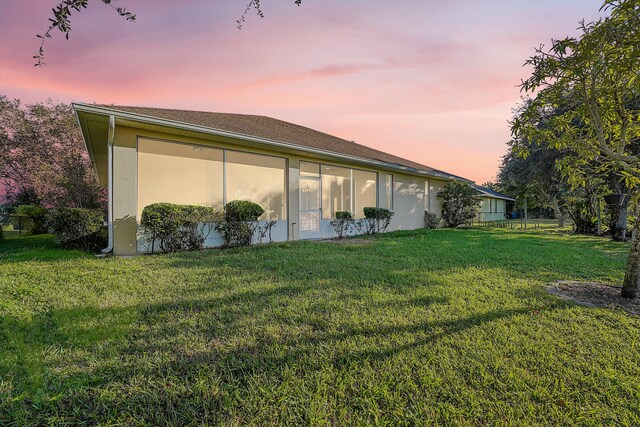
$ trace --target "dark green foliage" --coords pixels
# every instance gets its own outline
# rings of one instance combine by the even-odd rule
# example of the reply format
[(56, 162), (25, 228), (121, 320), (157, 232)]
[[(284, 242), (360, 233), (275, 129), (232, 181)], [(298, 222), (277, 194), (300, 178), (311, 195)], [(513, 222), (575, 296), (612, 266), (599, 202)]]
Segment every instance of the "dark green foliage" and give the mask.
[(41, 206), (33, 205), (22, 205), (17, 207), (13, 214), (22, 229), (25, 230), (27, 235), (47, 234), (47, 209)]
[(347, 211), (336, 211), (335, 214), (336, 219), (342, 220), (343, 219), (353, 219), (351, 212)]
[(335, 219), (330, 221), (331, 226), (333, 227), (338, 237), (338, 238), (342, 238), (350, 231), (351, 231), (354, 225), (354, 220), (351, 212), (347, 211), (335, 211)]
[[(158, 240), (161, 252), (173, 252), (181, 250), (197, 250), (202, 248), (211, 228), (211, 224), (216, 218), (216, 212), (214, 208), (206, 206), (190, 205), (181, 205), (169, 203), (156, 203), (146, 206), (143, 210), (141, 217), (141, 224), (151, 243), (153, 253), (155, 249), (155, 242)], [(200, 224), (204, 224), (207, 233), (200, 229)]]
[(370, 207), (366, 207), (362, 210), (364, 211), (365, 218), (369, 219), (384, 220), (389, 219), (393, 216), (393, 212), (385, 208)]
[(425, 224), (425, 228), (430, 229), (434, 229), (438, 227), (440, 221), (436, 214), (425, 210), (424, 217)]
[(258, 226), (258, 221), (223, 221), (215, 224), (215, 228), (220, 234), (223, 240), (225, 247), (250, 246)]
[(446, 184), (437, 196), (440, 199), (442, 208), (442, 217), (447, 227), (454, 228), (460, 225), (465, 224), (472, 220), (477, 212), (477, 208), (480, 202), (480, 198), (476, 191), (469, 185), (465, 183), (457, 181), (453, 181)]
[(256, 203), (242, 200), (229, 201), (225, 206), (224, 215), (224, 221), (220, 222), (215, 225), (216, 230), (221, 234), (225, 247), (243, 246), (247, 246), (251, 245), (256, 230), (259, 230), (260, 239), (270, 233), (271, 229), (275, 223), (271, 225), (267, 225), (268, 229), (261, 230), (257, 219), (264, 213), (264, 209)]
[(32, 188), (28, 187), (26, 188), (21, 188), (14, 194), (8, 194), (8, 199), (11, 205), (15, 207), (22, 205), (33, 205), (40, 206), (42, 203), (36, 192)]
[(394, 214), (395, 213), (385, 208), (370, 207), (366, 207), (362, 210), (364, 211), (365, 219), (357, 222), (355, 227), (365, 234), (374, 234), (379, 232), (383, 232), (387, 229)]
[(257, 221), (260, 216), (264, 213), (264, 209), (256, 203), (242, 200), (229, 201), (225, 206), (224, 213), (225, 220), (230, 222), (237, 221)]
[(49, 210), (47, 217), (47, 223), (49, 230), (54, 236), (57, 242), (63, 247), (69, 249), (81, 249), (94, 252), (106, 247), (106, 233), (104, 229), (104, 213), (98, 209), (72, 208), (57, 208)]

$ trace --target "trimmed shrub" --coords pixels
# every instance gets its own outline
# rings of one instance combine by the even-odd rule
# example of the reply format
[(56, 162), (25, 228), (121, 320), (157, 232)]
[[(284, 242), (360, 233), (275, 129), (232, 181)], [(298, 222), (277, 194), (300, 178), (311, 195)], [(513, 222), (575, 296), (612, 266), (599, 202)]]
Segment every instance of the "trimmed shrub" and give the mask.
[[(158, 240), (161, 252), (173, 252), (181, 250), (195, 250), (202, 249), (210, 231), (212, 222), (216, 220), (216, 212), (214, 208), (206, 206), (190, 205), (181, 205), (169, 203), (155, 203), (144, 207), (141, 217), (141, 224), (151, 243), (151, 252), (155, 252), (155, 242)], [(199, 226), (205, 224), (206, 234)]]
[(264, 209), (256, 203), (243, 200), (235, 200), (229, 202), (225, 205), (224, 212), (225, 221), (231, 222), (236, 221), (257, 221), (260, 216), (264, 213)]
[(363, 209), (365, 217), (364, 222), (357, 227), (366, 234), (373, 234), (386, 231), (394, 214), (395, 213), (385, 208), (370, 207), (366, 207)]
[(56, 241), (63, 247), (69, 249), (81, 249), (94, 252), (106, 247), (107, 241), (106, 231), (104, 228), (104, 214), (102, 210), (96, 209), (72, 208), (57, 208), (55, 209), (50, 209), (47, 215), (47, 223), (50, 231), (54, 236)]
[(351, 212), (347, 211), (336, 211), (335, 213), (336, 219), (353, 219)]
[(472, 220), (477, 213), (477, 208), (480, 202), (480, 197), (474, 188), (463, 182), (453, 181), (446, 184), (438, 194), (437, 197), (440, 199), (442, 207), (442, 217), (447, 227), (454, 228), (460, 225), (465, 224)]
[(47, 234), (47, 209), (41, 206), (33, 205), (21, 205), (16, 208), (14, 215), (18, 220), (22, 230), (25, 230), (27, 235)]
[(330, 221), (331, 225), (340, 239), (352, 229), (354, 225), (354, 220), (352, 214), (348, 211), (335, 211), (335, 219)]
[(251, 245), (256, 230), (260, 231), (260, 238), (269, 233), (275, 222), (268, 226), (266, 231), (260, 230), (258, 219), (264, 212), (264, 209), (256, 203), (242, 200), (229, 201), (225, 206), (224, 215), (224, 221), (220, 222), (215, 225), (216, 230), (220, 233), (226, 247), (243, 246), (247, 246)]
[(425, 210), (424, 217), (425, 224), (425, 228), (429, 229), (433, 229), (437, 228), (439, 224), (439, 220), (436, 214)]

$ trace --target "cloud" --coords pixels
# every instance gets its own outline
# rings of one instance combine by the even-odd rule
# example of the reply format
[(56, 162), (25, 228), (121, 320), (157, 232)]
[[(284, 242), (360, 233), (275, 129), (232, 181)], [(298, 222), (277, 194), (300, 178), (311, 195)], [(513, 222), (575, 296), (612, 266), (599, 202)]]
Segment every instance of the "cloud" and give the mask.
[(127, 23), (99, 2), (72, 18), (72, 34), (68, 41), (58, 34), (46, 42), (47, 68), (35, 69), (32, 58), (39, 44), (34, 35), (43, 31), (55, 0), (23, 0), (4, 3), (0, 23), (0, 92), (27, 102), (56, 99), (262, 114), (305, 125), (480, 181), (494, 176), (509, 135), (507, 120), (521, 95), (516, 85), (529, 71), (521, 67), (534, 45), (573, 32), (579, 19), (597, 17), (601, 0), (559, 0), (550, 7), (541, 7), (537, 2), (455, 1), (432, 2), (369, 0), (305, 2), (298, 8), (290, 2), (264, 2), (265, 19), (251, 15), (240, 32), (234, 25), (243, 9), (233, 2), (170, 1), (160, 0), (134, 2), (130, 8), (139, 15), (136, 24)]

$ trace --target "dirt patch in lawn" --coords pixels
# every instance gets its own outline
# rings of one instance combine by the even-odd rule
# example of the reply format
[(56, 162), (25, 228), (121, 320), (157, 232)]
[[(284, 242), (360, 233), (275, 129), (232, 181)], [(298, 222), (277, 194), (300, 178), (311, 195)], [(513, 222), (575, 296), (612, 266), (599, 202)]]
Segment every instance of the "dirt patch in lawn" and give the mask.
[(559, 281), (547, 287), (550, 293), (575, 302), (579, 304), (594, 307), (598, 307), (615, 308), (623, 310), (632, 315), (640, 316), (640, 298), (632, 299), (623, 298), (620, 296), (621, 288), (607, 284), (594, 282)]

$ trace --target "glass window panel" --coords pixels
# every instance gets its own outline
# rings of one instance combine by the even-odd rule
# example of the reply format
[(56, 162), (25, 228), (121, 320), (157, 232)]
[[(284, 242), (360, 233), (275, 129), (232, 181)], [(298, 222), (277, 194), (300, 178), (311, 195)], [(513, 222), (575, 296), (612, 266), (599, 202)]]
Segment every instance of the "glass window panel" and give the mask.
[(271, 156), (226, 150), (226, 201), (241, 200), (246, 200), (254, 202), (262, 206), (266, 213), (259, 219), (266, 220), (281, 220), (286, 219), (285, 200), (285, 173), (286, 163), (285, 159)]
[(322, 165), (321, 181), (322, 189), (322, 217), (325, 219), (331, 219), (335, 217), (335, 211), (351, 211), (351, 169), (334, 166)]
[(300, 210), (320, 210), (320, 180), (316, 178), (317, 179), (302, 178), (300, 181)]
[(305, 162), (301, 161), (300, 164), (300, 176), (320, 177), (320, 165), (317, 163)]
[(194, 204), (211, 206), (219, 210), (223, 209), (223, 150), (204, 146), (154, 140), (140, 139), (138, 143), (138, 221), (144, 207), (152, 203), (165, 202), (180, 204)]
[(355, 217), (364, 218), (364, 207), (377, 207), (377, 174), (378, 173), (353, 169), (352, 174), (354, 192), (353, 196), (354, 202)]

